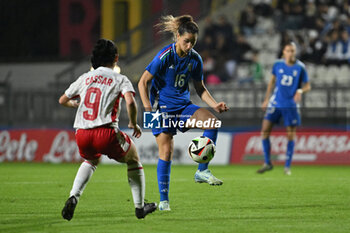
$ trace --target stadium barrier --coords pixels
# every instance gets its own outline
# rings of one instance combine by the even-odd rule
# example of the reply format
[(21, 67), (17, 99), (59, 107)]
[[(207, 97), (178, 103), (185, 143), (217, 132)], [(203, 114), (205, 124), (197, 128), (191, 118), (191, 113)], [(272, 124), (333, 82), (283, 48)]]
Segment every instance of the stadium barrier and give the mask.
[[(0, 162), (38, 162), (61, 163), (78, 162), (82, 161), (75, 141), (74, 130), (40, 129), (29, 129), (27, 130), (4, 130), (0, 131)], [(135, 142), (143, 164), (156, 164), (158, 160), (158, 148), (154, 138), (151, 132), (144, 132), (141, 138), (137, 139), (133, 139)], [(188, 145), (192, 139), (202, 134), (202, 132), (189, 132), (180, 136), (175, 136), (175, 140), (173, 162), (176, 164), (194, 164), (188, 155)], [(211, 164), (229, 164), (229, 159), (232, 139), (230, 133), (220, 133), (216, 153), (221, 156), (214, 157)], [(103, 155), (101, 163), (117, 163)], [(130, 135), (133, 133), (129, 130), (123, 131)]]
[[(335, 132), (322, 132), (322, 130), (314, 130), (310, 132), (298, 132), (296, 138), (293, 159), (293, 164), (305, 164), (340, 165), (350, 165), (350, 133), (346, 131)], [(237, 164), (261, 164), (263, 158), (262, 155), (263, 153), (260, 132), (250, 132), (248, 133), (242, 133), (234, 134), (232, 138), (232, 150), (229, 162)], [(284, 163), (286, 158), (287, 138), (285, 132), (275, 132), (270, 135), (271, 149), (271, 159), (276, 163)]]
[[(79, 162), (82, 161), (75, 141), (74, 130), (43, 129), (13, 130), (0, 130), (0, 162), (38, 162), (61, 163)], [(298, 132), (295, 145), (295, 149), (293, 159), (293, 164), (312, 164), (335, 165), (350, 165), (350, 133), (347, 131), (324, 132), (315, 130), (312, 132)], [(219, 132), (216, 148), (216, 155), (211, 163), (219, 165), (228, 164), (261, 164), (263, 160), (261, 140), (259, 132), (243, 132), (239, 133), (223, 132)], [(146, 131), (140, 139), (134, 139), (143, 164), (156, 164), (158, 159), (158, 150), (157, 145), (151, 132)], [(175, 140), (173, 160), (174, 164), (194, 164), (188, 155), (188, 145), (192, 139), (202, 134), (202, 131), (193, 131), (175, 136)], [(285, 159), (285, 154), (287, 139), (284, 132), (275, 132), (270, 136), (272, 159), (275, 163), (283, 163)], [(116, 163), (104, 155), (101, 163)], [(131, 130), (125, 130), (125, 132), (131, 135)]]

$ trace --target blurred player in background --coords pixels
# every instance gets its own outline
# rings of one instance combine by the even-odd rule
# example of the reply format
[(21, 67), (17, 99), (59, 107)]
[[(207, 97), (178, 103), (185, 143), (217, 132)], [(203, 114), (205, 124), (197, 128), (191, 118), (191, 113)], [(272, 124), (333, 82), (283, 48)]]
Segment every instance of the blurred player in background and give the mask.
[[(262, 105), (263, 110), (266, 111), (262, 124), (262, 142), (265, 161), (263, 165), (257, 172), (262, 173), (274, 169), (270, 159), (271, 147), (269, 137), (274, 124), (279, 122), (281, 117), (283, 117), (284, 125), (286, 128), (288, 141), (287, 145), (285, 166), (284, 171), (286, 175), (291, 175), (291, 171), (290, 168), (294, 150), (294, 141), (296, 134), (296, 127), (300, 125), (299, 103), (301, 100), (302, 94), (310, 90), (311, 88), (305, 66), (302, 62), (296, 59), (296, 46), (294, 42), (289, 42), (283, 46), (283, 58), (275, 62), (272, 69), (272, 76), (268, 85), (264, 101)], [(274, 92), (271, 91), (274, 86)]]
[[(211, 108), (220, 113), (229, 110), (224, 102), (217, 103), (205, 87), (203, 81), (203, 63), (201, 57), (193, 48), (197, 40), (199, 28), (190, 15), (175, 17), (171, 16), (172, 15), (163, 17), (161, 22), (157, 26), (162, 27), (162, 32), (169, 32), (173, 33), (175, 42), (165, 47), (155, 56), (153, 60), (147, 67), (140, 79), (138, 87), (145, 111), (157, 111), (173, 116), (181, 116), (176, 119), (184, 121), (192, 119), (204, 121), (210, 118), (217, 120), (215, 116), (209, 111), (194, 104), (190, 101), (189, 82), (192, 79), (197, 93), (202, 100), (208, 104)], [(155, 136), (159, 151), (159, 158), (157, 168), (158, 184), (160, 195), (160, 199), (159, 210), (170, 210), (168, 193), (169, 193), (170, 174), (174, 143), (173, 137), (178, 129), (184, 133), (188, 128), (173, 127), (153, 129), (151, 130)], [(208, 169), (208, 163), (204, 164), (199, 164), (198, 169), (195, 174), (195, 182), (203, 183), (207, 183), (211, 185), (221, 185), (223, 182), (215, 177)], [(205, 129), (203, 136), (210, 138), (215, 144), (217, 139), (218, 129), (214, 127)], [(151, 81), (151, 87), (149, 93), (148, 86)]]
[[(125, 98), (129, 120), (128, 127), (133, 129), (133, 135), (138, 139), (141, 135), (141, 130), (137, 123), (137, 107), (134, 98), (135, 92), (131, 83), (126, 76), (118, 74), (113, 69), (118, 59), (118, 49), (112, 41), (104, 39), (99, 39), (93, 50), (91, 60), (93, 70), (80, 76), (65, 92), (59, 99), (59, 103), (67, 107), (78, 108), (75, 119), (74, 126), (76, 129), (76, 140), (80, 154), (85, 160), (81, 165), (76, 175), (70, 195), (62, 211), (62, 215), (64, 219), (71, 220), (73, 216), (75, 208), (82, 193), (95, 170), (99, 162), (101, 154), (105, 154), (110, 158), (122, 163), (127, 163), (127, 172), (129, 184), (131, 189), (135, 207), (135, 213), (137, 218), (143, 218), (148, 214), (154, 211), (157, 207), (156, 203), (144, 203), (145, 187), (145, 180), (143, 168), (139, 158), (134, 144), (128, 135), (119, 130), (118, 125), (118, 121), (121, 99)], [(80, 96), (81, 102), (72, 99), (77, 96)]]

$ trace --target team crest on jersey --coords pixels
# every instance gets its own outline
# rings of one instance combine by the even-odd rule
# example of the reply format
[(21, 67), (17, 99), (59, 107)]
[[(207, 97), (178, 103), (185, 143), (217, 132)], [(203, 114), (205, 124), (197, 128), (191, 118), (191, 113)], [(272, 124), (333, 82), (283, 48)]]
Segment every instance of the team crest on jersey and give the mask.
[(296, 78), (298, 71), (296, 70), (293, 71), (293, 76), (295, 76)]
[(279, 69), (279, 73), (283, 73), (285, 71), (283, 69)]
[(191, 72), (192, 70), (192, 63), (189, 63), (188, 66), (188, 71)]

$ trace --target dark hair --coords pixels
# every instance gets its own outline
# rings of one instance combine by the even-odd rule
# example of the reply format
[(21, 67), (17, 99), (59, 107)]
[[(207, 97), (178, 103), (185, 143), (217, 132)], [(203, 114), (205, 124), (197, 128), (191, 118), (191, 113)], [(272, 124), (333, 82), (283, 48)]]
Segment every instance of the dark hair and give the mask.
[(296, 48), (296, 43), (293, 41), (288, 41), (283, 44), (283, 49), (287, 46), (295, 46)]
[(161, 18), (161, 22), (154, 26), (158, 27), (162, 27), (161, 32), (169, 32), (173, 33), (173, 37), (175, 41), (176, 39), (176, 35), (178, 32), (181, 36), (185, 33), (198, 34), (199, 30), (199, 28), (196, 22), (194, 22), (192, 16), (188, 15), (184, 15), (176, 17), (171, 16), (173, 15), (167, 15), (169, 16), (164, 16)]
[(113, 41), (105, 39), (99, 39), (96, 43), (92, 52), (91, 61), (92, 66), (95, 70), (96, 69), (101, 66), (111, 65), (115, 62), (115, 58), (118, 54), (118, 49), (116, 45), (115, 45)]
[(187, 32), (188, 33), (194, 34), (198, 34), (199, 30), (198, 25), (194, 22), (192, 17), (188, 15), (185, 15), (179, 18), (179, 24), (178, 31), (180, 35), (182, 35)]

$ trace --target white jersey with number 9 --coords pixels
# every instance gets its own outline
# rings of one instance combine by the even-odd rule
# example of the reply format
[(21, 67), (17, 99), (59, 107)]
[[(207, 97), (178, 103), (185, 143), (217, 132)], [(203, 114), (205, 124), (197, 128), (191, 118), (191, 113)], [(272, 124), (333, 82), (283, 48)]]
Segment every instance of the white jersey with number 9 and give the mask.
[(118, 127), (118, 118), (120, 110), (120, 106), (123, 95), (127, 92), (131, 92), (135, 93), (133, 86), (127, 77), (116, 72), (113, 69), (105, 67), (100, 67), (82, 75), (73, 83), (70, 86), (65, 92), (67, 97), (72, 98), (80, 96), (81, 101), (76, 113), (74, 128), (81, 129), (86, 129), (93, 128), (111, 123), (113, 122), (113, 126)]

